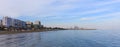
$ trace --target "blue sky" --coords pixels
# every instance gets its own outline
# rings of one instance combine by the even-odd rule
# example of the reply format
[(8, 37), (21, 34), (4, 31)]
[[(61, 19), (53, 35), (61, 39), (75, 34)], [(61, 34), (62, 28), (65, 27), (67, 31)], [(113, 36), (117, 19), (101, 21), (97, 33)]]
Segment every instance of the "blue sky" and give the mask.
[(120, 5), (120, 0), (0, 0), (0, 17), (7, 16), (19, 19), (26, 21), (32, 21), (39, 20), (41, 21), (43, 25), (47, 26), (56, 27), (56, 26), (61, 27), (72, 27), (76, 26), (88, 28), (92, 28), (105, 29), (119, 29), (120, 27), (120, 7), (119, 3)]

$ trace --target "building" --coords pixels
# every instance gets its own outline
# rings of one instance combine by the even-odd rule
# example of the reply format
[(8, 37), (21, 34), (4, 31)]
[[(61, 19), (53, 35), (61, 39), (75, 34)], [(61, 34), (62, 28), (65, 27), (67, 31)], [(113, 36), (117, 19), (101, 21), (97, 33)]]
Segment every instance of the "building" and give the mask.
[(18, 28), (26, 28), (26, 22), (16, 19), (14, 19), (13, 23), (13, 27)]
[(2, 23), (4, 27), (8, 28), (13, 25), (13, 19), (8, 17), (3, 17), (2, 22)]
[(7, 28), (12, 28), (10, 27), (17, 28), (25, 28), (26, 26), (26, 22), (16, 19), (8, 17), (3, 17), (2, 21), (2, 25)]
[(42, 26), (40, 21), (35, 21), (34, 23), (29, 21), (26, 22), (21, 20), (12, 18), (6, 16), (1, 19), (3, 20), (0, 20), (0, 27), (3, 26), (1, 27), (5, 27), (5, 29), (11, 29), (9, 30), (15, 29), (13, 30), (20, 29), (31, 29), (29, 30), (34, 29), (39, 29), (43, 27), (44, 26)]
[(34, 28), (38, 29), (41, 28), (41, 22), (39, 21), (35, 21), (34, 24)]
[(33, 23), (29, 21), (27, 21), (26, 24), (27, 28), (33, 28)]
[(0, 27), (3, 27), (2, 22), (2, 20), (0, 20)]
[(26, 26), (26, 22), (25, 21), (21, 21), (22, 28), (28, 28)]
[(41, 25), (41, 22), (40, 21), (36, 21), (35, 20), (34, 25)]

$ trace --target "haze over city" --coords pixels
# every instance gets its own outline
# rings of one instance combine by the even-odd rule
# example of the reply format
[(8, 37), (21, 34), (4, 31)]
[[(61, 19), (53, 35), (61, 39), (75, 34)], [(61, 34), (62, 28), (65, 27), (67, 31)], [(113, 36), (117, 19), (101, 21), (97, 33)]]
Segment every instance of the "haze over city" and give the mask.
[(76, 26), (81, 27), (89, 28), (106, 29), (119, 29), (120, 25), (120, 8), (119, 10), (120, 6), (120, 0), (0, 0), (0, 18), (4, 17), (2, 16), (7, 16), (22, 20), (27, 21), (32, 21), (39, 20), (41, 21), (43, 25), (50, 27), (67, 27), (67, 28)]

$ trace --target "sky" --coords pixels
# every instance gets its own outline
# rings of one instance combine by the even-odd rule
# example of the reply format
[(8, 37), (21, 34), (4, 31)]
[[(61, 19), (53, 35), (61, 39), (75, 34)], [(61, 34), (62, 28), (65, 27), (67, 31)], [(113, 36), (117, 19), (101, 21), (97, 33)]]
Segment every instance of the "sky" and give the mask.
[(41, 21), (43, 25), (50, 27), (61, 27), (70, 28), (76, 26), (83, 28), (83, 27), (85, 28), (89, 28), (106, 29), (120, 29), (120, 0), (0, 0), (0, 18), (4, 17), (2, 16), (7, 16), (18, 19), (25, 21), (34, 21), (39, 20)]

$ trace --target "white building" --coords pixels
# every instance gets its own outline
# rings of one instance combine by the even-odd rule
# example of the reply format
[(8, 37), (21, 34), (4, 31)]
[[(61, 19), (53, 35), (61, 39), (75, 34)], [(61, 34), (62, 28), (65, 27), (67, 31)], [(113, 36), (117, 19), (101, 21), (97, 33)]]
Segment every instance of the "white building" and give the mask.
[(41, 25), (41, 22), (40, 21), (36, 21), (35, 20), (34, 25)]
[(8, 17), (3, 17), (2, 22), (3, 26), (9, 28), (9, 27), (22, 28), (26, 26), (26, 22), (16, 19), (15, 19)]
[(3, 17), (2, 22), (2, 23), (4, 27), (8, 27), (12, 26), (13, 20), (12, 18), (7, 17)]
[(37, 29), (41, 28), (41, 22), (39, 21), (35, 21), (34, 24), (34, 28), (38, 28)]

